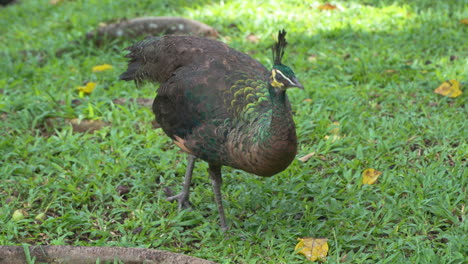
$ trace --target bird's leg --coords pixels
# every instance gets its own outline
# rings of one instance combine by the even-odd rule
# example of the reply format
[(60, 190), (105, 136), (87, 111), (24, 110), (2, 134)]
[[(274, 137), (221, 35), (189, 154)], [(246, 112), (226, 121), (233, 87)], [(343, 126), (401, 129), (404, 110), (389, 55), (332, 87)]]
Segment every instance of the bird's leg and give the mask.
[(182, 191), (178, 194), (167, 198), (167, 201), (172, 201), (177, 200), (178, 204), (179, 210), (190, 208), (191, 206), (189, 199), (191, 182), (193, 170), (196, 157), (193, 155), (189, 154), (188, 157), (188, 162), (185, 175)]
[(211, 179), (216, 202), (217, 204), (218, 209), (220, 218), (220, 224), (223, 231), (227, 231), (228, 228), (226, 222), (222, 200), (221, 191), (222, 180), (221, 175), (221, 166), (214, 166), (210, 164), (208, 171)]

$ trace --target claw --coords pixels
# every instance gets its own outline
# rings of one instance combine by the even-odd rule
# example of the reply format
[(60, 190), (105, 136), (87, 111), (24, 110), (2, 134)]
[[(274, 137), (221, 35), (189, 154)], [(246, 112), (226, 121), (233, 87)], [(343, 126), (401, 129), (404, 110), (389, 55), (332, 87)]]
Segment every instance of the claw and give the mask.
[(178, 207), (179, 211), (187, 209), (189, 209), (193, 206), (192, 205), (189, 200), (187, 195), (183, 193), (179, 193), (179, 194), (166, 198), (166, 200), (170, 202), (177, 201), (178, 203)]

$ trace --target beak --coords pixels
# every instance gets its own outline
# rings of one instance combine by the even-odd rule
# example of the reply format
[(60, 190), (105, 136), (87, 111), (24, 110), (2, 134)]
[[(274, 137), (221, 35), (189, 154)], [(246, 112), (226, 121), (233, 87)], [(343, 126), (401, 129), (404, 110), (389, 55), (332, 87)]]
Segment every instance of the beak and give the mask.
[(300, 89), (304, 90), (304, 87), (295, 76), (292, 80), (293, 84), (294, 82), (294, 87), (296, 87)]

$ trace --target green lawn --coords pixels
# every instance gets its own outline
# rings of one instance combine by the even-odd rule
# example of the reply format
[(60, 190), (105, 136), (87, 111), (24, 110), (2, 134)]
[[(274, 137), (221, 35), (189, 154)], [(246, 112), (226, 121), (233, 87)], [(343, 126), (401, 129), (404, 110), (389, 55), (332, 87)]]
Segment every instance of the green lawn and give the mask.
[[(21, 0), (19, 4), (0, 9), (0, 245), (70, 245), (143, 247), (174, 251), (223, 263), (304, 263), (306, 258), (293, 252), (299, 237), (323, 237), (329, 239), (330, 250), (327, 263), (468, 263), (468, 226), (466, 222), (468, 133), (467, 125), (466, 92), (455, 99), (432, 93), (443, 81), (454, 79), (466, 83), (468, 79), (468, 26), (459, 22), (468, 16), (468, 2), (461, 0), (431, 1), (390, 0), (332, 1), (340, 10), (319, 11), (320, 1), (207, 1), (177, 1), (71, 0), (52, 6), (48, 0)], [(289, 43), (284, 62), (293, 68), (306, 89), (290, 91), (300, 145), (298, 158), (315, 151), (307, 162), (296, 161), (285, 171), (271, 178), (262, 178), (225, 167), (223, 193), (227, 216), (231, 229), (226, 237), (220, 230), (206, 163), (198, 162), (195, 168), (191, 199), (195, 210), (178, 213), (176, 204), (165, 202), (165, 189), (180, 190), (187, 159), (159, 129), (153, 130), (151, 110), (136, 103), (114, 104), (112, 100), (119, 98), (153, 98), (157, 87), (149, 84), (138, 89), (131, 83), (119, 81), (117, 76), (127, 68), (123, 48), (137, 40), (96, 47), (83, 40), (84, 35), (103, 21), (125, 17), (179, 15), (199, 20), (216, 28), (229, 45), (249, 54), (270, 68), (272, 36), (280, 29), (287, 29)], [(79, 133), (63, 120), (69, 118), (99, 120), (111, 124), (93, 133)], [(361, 185), (361, 174), (368, 167), (384, 172), (375, 185)], [(88, 80), (99, 83), (94, 92), (81, 98), (75, 89)], [(113, 65), (113, 70), (93, 73), (91, 67), (107, 63)], [(338, 122), (340, 139), (324, 138), (332, 132), (334, 122)], [(13, 211), (23, 209), (24, 220), (13, 220)], [(257, 44), (245, 38), (252, 33), (261, 40)], [(122, 186), (130, 187), (129, 194), (119, 195)], [(34, 218), (41, 213), (46, 213), (40, 222)], [(54, 55), (63, 48), (61, 56)]]

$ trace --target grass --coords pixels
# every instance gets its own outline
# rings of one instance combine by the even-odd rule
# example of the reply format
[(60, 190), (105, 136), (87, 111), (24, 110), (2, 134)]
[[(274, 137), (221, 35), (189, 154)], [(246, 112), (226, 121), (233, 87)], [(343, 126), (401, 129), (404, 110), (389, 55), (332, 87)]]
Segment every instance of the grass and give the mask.
[[(188, 5), (185, 1), (67, 1), (53, 6), (47, 1), (22, 0), (19, 4), (0, 9), (0, 118), (0, 245), (32, 244), (143, 247), (174, 251), (223, 263), (305, 263), (304, 257), (293, 252), (298, 237), (324, 237), (329, 239), (330, 249), (327, 263), (466, 263), (468, 256), (466, 210), (468, 176), (466, 172), (467, 158), (466, 95), (451, 99), (434, 94), (433, 90), (445, 80), (467, 81), (468, 68), (466, 39), (468, 28), (459, 21), (468, 17), (468, 5), (462, 1), (373, 1), (332, 1), (340, 7), (339, 11), (321, 12), (316, 7), (321, 3), (291, 0), (277, 1), (195, 1)], [(156, 88), (149, 84), (137, 90), (133, 84), (119, 81), (118, 76), (126, 67), (123, 49), (135, 40), (96, 47), (82, 40), (77, 46), (69, 43), (81, 39), (102, 20), (152, 15), (174, 15), (193, 18), (214, 26), (231, 46), (248, 53), (266, 65), (270, 65), (271, 34), (282, 28), (288, 30), (289, 46), (285, 60), (295, 71), (306, 89), (290, 91), (300, 145), (298, 158), (315, 151), (314, 156), (306, 162), (295, 161), (287, 170), (271, 178), (261, 178), (224, 167), (223, 195), (231, 229), (228, 237), (222, 234), (217, 223), (218, 218), (205, 163), (197, 162), (192, 191), (193, 211), (177, 212), (177, 205), (165, 201), (164, 187), (179, 191), (187, 160), (162, 132), (151, 127), (153, 116), (150, 110), (135, 103), (120, 105), (111, 102), (117, 98), (152, 98)], [(105, 121), (112, 124), (93, 133), (76, 133), (70, 125), (62, 122), (49, 123), (50, 118), (75, 118)], [(361, 185), (361, 172), (367, 168), (374, 168), (384, 172), (376, 185)], [(99, 85), (91, 95), (80, 98), (75, 89), (86, 81), (96, 81)], [(339, 122), (341, 140), (324, 139), (331, 131), (333, 122)], [(93, 74), (90, 67), (105, 63), (113, 64), (114, 70)], [(13, 211), (23, 209), (26, 217), (18, 222), (12, 219)], [(253, 33), (260, 39), (260, 43), (249, 42), (246, 37)], [(120, 196), (118, 186), (130, 187), (129, 193)], [(66, 48), (61, 57), (54, 56), (55, 51)], [(40, 213), (46, 213), (42, 220), (33, 219)]]

